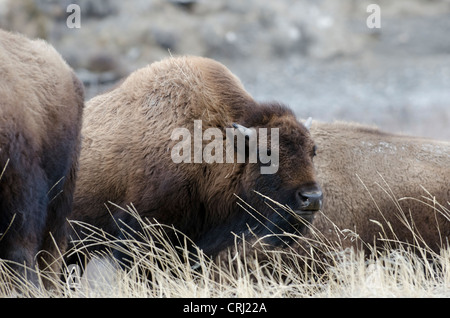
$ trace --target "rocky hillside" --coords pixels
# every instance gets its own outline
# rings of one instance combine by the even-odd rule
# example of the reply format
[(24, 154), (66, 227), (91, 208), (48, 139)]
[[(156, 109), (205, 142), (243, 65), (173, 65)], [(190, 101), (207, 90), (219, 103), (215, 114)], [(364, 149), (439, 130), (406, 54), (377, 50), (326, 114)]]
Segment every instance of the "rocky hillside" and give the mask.
[[(386, 130), (450, 140), (450, 0), (379, 0), (375, 3), (380, 7), (380, 28), (370, 29), (365, 22), (370, 14), (366, 8), (374, 1), (352, 0), (289, 0), (273, 1), (251, 0), (132, 0), (128, 1), (108, 0), (0, 0), (0, 27), (21, 32), (33, 37), (45, 38), (55, 46), (83, 79), (90, 97), (100, 92), (133, 70), (172, 54), (193, 54), (211, 57), (221, 61), (240, 77), (251, 94), (258, 100), (276, 100), (288, 103), (300, 117), (312, 116), (320, 120), (350, 120), (377, 125)], [(66, 12), (68, 5), (73, 3), (80, 6), (80, 28), (69, 28), (66, 22), (72, 12)]]

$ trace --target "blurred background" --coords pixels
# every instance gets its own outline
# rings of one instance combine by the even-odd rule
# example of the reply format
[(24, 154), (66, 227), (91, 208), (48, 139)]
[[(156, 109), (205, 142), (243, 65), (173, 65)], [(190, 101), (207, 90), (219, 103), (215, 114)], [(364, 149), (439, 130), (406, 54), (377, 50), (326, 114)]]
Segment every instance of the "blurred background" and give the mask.
[[(75, 70), (86, 86), (88, 99), (111, 87), (116, 82), (136, 69), (170, 55), (189, 54), (211, 57), (223, 63), (242, 80), (243, 84), (256, 100), (263, 101), (275, 100), (290, 105), (300, 118), (312, 117), (322, 121), (346, 120), (375, 125), (386, 131), (450, 140), (450, 0), (276, 0), (125, 0), (0, 0), (0, 27), (48, 40)], [(375, 2), (381, 9), (381, 27), (370, 29), (365, 22), (371, 14), (366, 7)], [(66, 12), (68, 4), (78, 4), (81, 10), (80, 28), (69, 28), (66, 21), (73, 12)]]

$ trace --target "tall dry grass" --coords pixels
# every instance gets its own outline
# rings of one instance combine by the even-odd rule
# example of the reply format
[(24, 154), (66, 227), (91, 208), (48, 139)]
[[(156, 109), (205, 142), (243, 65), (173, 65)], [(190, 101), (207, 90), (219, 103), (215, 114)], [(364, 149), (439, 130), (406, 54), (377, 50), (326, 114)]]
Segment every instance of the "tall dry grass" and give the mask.
[[(81, 278), (74, 270), (79, 268), (64, 263), (65, 280), (54, 281), (55, 288), (47, 291), (42, 285), (34, 286), (11, 271), (7, 261), (0, 261), (0, 297), (198, 297), (407, 297), (450, 297), (450, 250), (444, 237), (442, 249), (437, 253), (423, 244), (402, 244), (391, 239), (385, 239), (385, 246), (380, 246), (368, 256), (361, 250), (345, 249), (337, 242), (329, 242), (324, 235), (311, 226), (312, 237), (307, 239), (300, 235), (288, 235), (305, 246), (314, 246), (300, 254), (298, 249), (287, 246), (275, 249), (264, 245), (261, 240), (252, 240), (243, 244), (241, 239), (236, 237), (236, 246), (220, 255), (218, 259), (211, 260), (198, 249), (189, 249), (189, 239), (177, 231), (181, 246), (170, 244), (165, 235), (165, 229), (176, 230), (159, 224), (151, 224), (141, 218), (132, 205), (127, 211), (138, 219), (142, 226), (142, 232), (132, 233), (132, 229), (124, 239), (119, 240), (88, 224), (77, 223), (84, 231), (93, 234), (77, 242), (75, 251), (82, 252), (83, 248), (101, 245), (120, 250), (134, 260), (126, 270), (122, 268), (109, 252), (90, 254), (91, 260), (87, 265)], [(438, 204), (430, 198), (416, 198), (425, 205), (433, 207), (437, 212), (450, 217), (449, 203)], [(357, 240), (359, 235), (346, 229), (334, 229)], [(42, 280), (47, 277), (45, 273), (38, 273)], [(421, 242), (418, 235), (416, 242)]]

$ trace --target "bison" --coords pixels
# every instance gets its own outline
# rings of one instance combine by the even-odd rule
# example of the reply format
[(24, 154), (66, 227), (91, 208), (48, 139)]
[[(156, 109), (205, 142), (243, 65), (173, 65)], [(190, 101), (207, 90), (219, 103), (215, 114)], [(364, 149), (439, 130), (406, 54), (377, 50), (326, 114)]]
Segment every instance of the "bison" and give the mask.
[(25, 265), (34, 269), (36, 265), (42, 270), (50, 269), (52, 273), (60, 269), (60, 253), (64, 253), (67, 246), (67, 218), (72, 210), (73, 197), (81, 139), (80, 134), (84, 101), (84, 92), (82, 84), (59, 54), (48, 44), (42, 40), (31, 40), (21, 35), (0, 30), (0, 259), (11, 261), (13, 268), (28, 277), (31, 282), (37, 283), (37, 274), (33, 271), (26, 273)]
[[(402, 242), (418, 246), (426, 246), (430, 249), (436, 251), (447, 244), (450, 233), (450, 143), (446, 142), (386, 133), (374, 128), (351, 123), (338, 122), (332, 123), (312, 122), (311, 134), (318, 146), (318, 155), (315, 164), (318, 179), (323, 189), (324, 197), (323, 213), (317, 215), (313, 227), (329, 242), (341, 242), (344, 248), (361, 242), (366, 251), (373, 250), (373, 246), (381, 246), (385, 243)], [(336, 231), (335, 226), (342, 230), (350, 229), (358, 235), (358, 240), (344, 239), (348, 233)]]
[[(93, 98), (87, 102), (82, 130), (83, 138), (80, 160), (80, 168), (75, 195), (73, 220), (89, 224), (101, 229), (114, 237), (121, 237), (121, 231), (140, 230), (135, 220), (120, 208), (132, 203), (143, 219), (172, 226), (186, 235), (209, 256), (234, 243), (235, 237), (272, 234), (265, 241), (276, 245), (283, 232), (303, 231), (305, 221), (309, 222), (320, 208), (322, 200), (322, 192), (316, 180), (313, 164), (315, 145), (307, 128), (298, 122), (290, 108), (278, 103), (258, 103), (244, 89), (238, 78), (219, 62), (206, 58), (188, 56), (168, 58), (135, 71), (113, 90)], [(74, 238), (85, 238), (88, 234), (74, 221)], [(289, 207), (290, 211), (269, 205), (268, 196)], [(255, 209), (253, 213), (242, 208), (246, 204)], [(175, 241), (174, 235), (168, 234), (169, 239)], [(223, 142), (231, 137), (234, 142)], [(115, 204), (106, 206), (109, 201)]]

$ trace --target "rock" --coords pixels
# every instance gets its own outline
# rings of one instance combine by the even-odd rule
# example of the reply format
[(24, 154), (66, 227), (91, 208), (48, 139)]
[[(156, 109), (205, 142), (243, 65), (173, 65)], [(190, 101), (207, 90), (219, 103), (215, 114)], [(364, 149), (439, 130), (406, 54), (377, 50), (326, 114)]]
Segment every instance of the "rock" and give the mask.
[(87, 65), (87, 69), (93, 72), (98, 73), (109, 72), (113, 71), (118, 70), (119, 66), (117, 57), (107, 53), (99, 52), (88, 59)]

